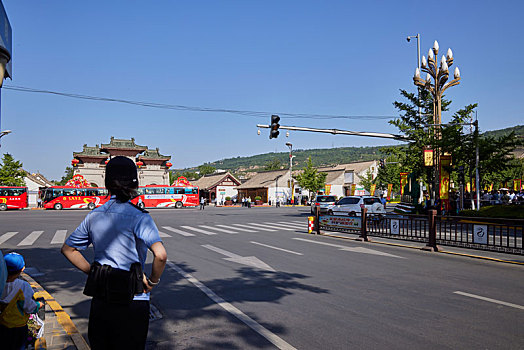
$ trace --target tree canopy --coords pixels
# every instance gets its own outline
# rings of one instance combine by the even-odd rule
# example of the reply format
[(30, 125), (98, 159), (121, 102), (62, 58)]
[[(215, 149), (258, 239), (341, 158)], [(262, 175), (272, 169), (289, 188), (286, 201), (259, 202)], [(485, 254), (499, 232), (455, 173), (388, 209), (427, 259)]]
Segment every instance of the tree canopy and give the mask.
[(308, 189), (311, 193), (315, 193), (320, 189), (324, 188), (327, 175), (327, 173), (319, 173), (317, 169), (313, 166), (313, 162), (309, 156), (306, 166), (301, 173), (294, 176), (301, 188)]
[(8, 153), (3, 154), (2, 162), (0, 165), (0, 185), (7, 186), (24, 186), (25, 184), (24, 178), (26, 173), (22, 168), (23, 165), (21, 161), (16, 161), (12, 155)]

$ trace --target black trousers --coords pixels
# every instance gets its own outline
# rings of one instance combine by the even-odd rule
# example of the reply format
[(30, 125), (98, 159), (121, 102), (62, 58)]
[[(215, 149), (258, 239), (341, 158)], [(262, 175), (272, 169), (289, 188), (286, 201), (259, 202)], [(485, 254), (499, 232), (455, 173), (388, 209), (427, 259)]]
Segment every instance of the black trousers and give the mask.
[(28, 333), (28, 326), (26, 325), (22, 327), (8, 328), (0, 324), (0, 348), (6, 350), (16, 350), (25, 349)]
[(110, 303), (104, 301), (98, 298), (92, 298), (88, 328), (88, 336), (91, 348), (92, 350), (117, 349), (145, 349), (149, 322), (149, 301), (136, 300), (126, 305)]

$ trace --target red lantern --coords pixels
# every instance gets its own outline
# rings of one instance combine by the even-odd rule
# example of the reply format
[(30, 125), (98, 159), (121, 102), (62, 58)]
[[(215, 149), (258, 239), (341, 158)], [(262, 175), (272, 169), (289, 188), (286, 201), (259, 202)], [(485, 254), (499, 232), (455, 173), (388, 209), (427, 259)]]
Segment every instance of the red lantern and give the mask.
[(137, 163), (136, 161), (136, 165), (140, 168), (145, 164), (141, 161), (138, 161)]
[(109, 161), (110, 160), (105, 160), (105, 164), (107, 165)]
[(168, 168), (170, 168), (172, 165), (172, 163), (168, 162), (164, 165)]
[(73, 167), (77, 166), (80, 161), (77, 159), (73, 159), (71, 162), (71, 163)]

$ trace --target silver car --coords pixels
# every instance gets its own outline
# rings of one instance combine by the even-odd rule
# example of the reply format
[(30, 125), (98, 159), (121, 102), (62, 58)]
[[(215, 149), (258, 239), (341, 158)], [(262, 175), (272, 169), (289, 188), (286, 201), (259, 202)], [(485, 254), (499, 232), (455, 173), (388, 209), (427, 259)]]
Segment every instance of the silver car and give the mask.
[(315, 214), (316, 207), (319, 207), (321, 213), (323, 213), (327, 212), (327, 208), (331, 205), (335, 204), (336, 200), (336, 196), (326, 195), (318, 195), (311, 205), (311, 214)]
[(369, 214), (387, 214), (383, 204), (381, 202), (380, 198), (372, 196), (349, 196), (341, 199), (332, 205), (328, 206), (327, 209), (328, 214), (338, 214), (354, 216), (360, 215), (361, 211), (363, 207), (367, 208)]

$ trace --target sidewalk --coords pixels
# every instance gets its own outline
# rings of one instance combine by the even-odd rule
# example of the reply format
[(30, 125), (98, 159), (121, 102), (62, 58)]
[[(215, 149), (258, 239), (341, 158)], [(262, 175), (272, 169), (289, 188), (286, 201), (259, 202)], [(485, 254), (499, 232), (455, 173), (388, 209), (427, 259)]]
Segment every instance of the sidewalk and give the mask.
[(63, 349), (72, 350), (76, 349), (81, 350), (89, 350), (90, 348), (86, 341), (78, 331), (69, 317), (55, 299), (32, 278), (23, 272), (21, 277), (29, 283), (35, 292), (35, 298), (45, 298), (44, 337), (35, 344), (35, 349), (49, 349), (54, 350)]

